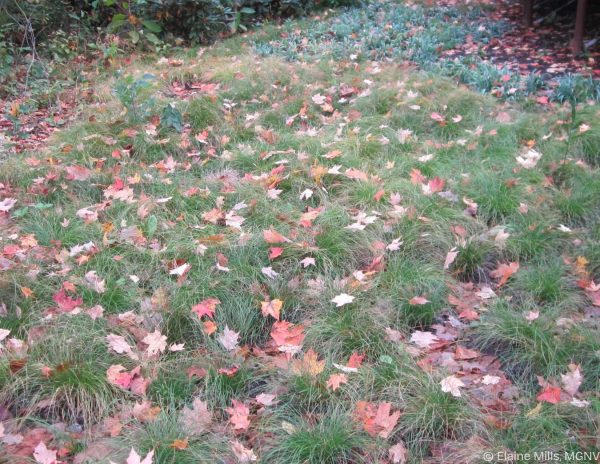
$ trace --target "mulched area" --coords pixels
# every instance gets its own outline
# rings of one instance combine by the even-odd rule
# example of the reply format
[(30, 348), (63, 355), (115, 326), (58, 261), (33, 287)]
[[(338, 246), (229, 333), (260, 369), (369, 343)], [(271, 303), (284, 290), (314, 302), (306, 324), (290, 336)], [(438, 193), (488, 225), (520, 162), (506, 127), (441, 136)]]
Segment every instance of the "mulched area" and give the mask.
[(575, 2), (565, 8), (566, 1), (554, 2), (538, 0), (534, 12), (534, 24), (531, 28), (524, 26), (522, 9), (520, 0), (503, 0), (494, 4), (498, 7), (490, 15), (491, 20), (504, 20), (511, 24), (511, 29), (500, 38), (493, 41), (484, 48), (485, 53), (496, 63), (505, 63), (511, 70), (523, 73), (536, 72), (558, 75), (570, 72), (600, 77), (600, 3), (591, 2), (587, 17), (585, 42), (591, 43), (584, 56), (574, 57), (571, 52), (570, 45), (574, 29)]
[(9, 109), (4, 111), (0, 115), (0, 142), (4, 144), (3, 150), (9, 150), (18, 153), (38, 148), (51, 136), (51, 134), (65, 124), (74, 117), (77, 105), (77, 102), (61, 103), (56, 107), (50, 108), (46, 107), (27, 113), (19, 113), (18, 109), (13, 110), (19, 119), (19, 126), (16, 131), (11, 117), (10, 116), (11, 108), (18, 108), (20, 102), (14, 100), (10, 102), (4, 100), (0, 100), (0, 107)]

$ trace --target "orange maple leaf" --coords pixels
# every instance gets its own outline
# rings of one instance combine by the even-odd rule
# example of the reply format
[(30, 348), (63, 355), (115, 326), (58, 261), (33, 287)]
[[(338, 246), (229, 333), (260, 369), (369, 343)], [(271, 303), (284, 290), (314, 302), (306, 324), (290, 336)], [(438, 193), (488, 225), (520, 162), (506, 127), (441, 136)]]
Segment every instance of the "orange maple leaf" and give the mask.
[(489, 273), (492, 277), (500, 279), (497, 285), (499, 287), (503, 286), (507, 282), (509, 278), (519, 270), (519, 262), (512, 262), (508, 263), (502, 263), (496, 269)]

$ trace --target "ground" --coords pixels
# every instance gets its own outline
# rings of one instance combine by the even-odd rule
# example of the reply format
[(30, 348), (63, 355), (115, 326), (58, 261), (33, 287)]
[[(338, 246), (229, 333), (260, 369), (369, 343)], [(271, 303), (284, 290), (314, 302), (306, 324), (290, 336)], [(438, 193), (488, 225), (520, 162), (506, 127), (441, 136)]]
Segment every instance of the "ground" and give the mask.
[[(5, 462), (196, 463), (200, 462), (329, 463), (456, 463), (505, 462), (508, 453), (531, 453), (523, 462), (541, 462), (532, 453), (586, 453), (578, 462), (599, 463), (600, 379), (600, 221), (600, 107), (592, 101), (559, 102), (543, 94), (504, 91), (503, 82), (518, 78), (500, 71), (487, 96), (413, 60), (409, 63), (380, 40), (400, 22), (380, 20), (381, 29), (364, 28), (376, 15), (363, 10), (267, 27), (205, 48), (183, 49), (167, 58), (135, 56), (97, 75), (88, 104), (34, 149), (5, 157), (0, 172), (0, 277), (1, 305), (0, 411)], [(475, 21), (466, 31), (431, 21), (431, 26), (461, 40), (479, 27)], [(402, 19), (415, 14), (412, 7), (393, 11)], [(459, 10), (432, 11), (433, 18), (446, 18)]]

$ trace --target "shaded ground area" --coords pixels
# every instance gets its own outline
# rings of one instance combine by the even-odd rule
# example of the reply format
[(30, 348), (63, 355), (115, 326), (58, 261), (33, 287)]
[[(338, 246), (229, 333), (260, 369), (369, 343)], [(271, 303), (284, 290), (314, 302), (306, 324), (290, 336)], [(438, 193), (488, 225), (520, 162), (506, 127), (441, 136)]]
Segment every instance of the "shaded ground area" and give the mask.
[(585, 53), (581, 56), (574, 57), (569, 47), (573, 34), (576, 2), (565, 8), (565, 2), (538, 2), (540, 7), (535, 10), (534, 27), (523, 26), (523, 13), (520, 1), (505, 1), (494, 4), (495, 11), (489, 15), (492, 19), (510, 22), (510, 30), (497, 39), (492, 41), (485, 49), (485, 54), (498, 63), (505, 63), (511, 69), (526, 73), (533, 72), (548, 73), (555, 76), (568, 72), (600, 77), (600, 8), (597, 2), (590, 2), (590, 9), (586, 23), (586, 36), (584, 41), (588, 46)]

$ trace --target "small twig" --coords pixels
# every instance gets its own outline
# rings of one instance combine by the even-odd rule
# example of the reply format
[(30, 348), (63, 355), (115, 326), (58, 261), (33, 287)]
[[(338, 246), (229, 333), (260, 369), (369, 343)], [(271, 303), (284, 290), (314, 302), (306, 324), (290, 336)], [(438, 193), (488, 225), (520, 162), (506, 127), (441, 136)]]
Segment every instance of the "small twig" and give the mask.
[[(36, 36), (31, 19), (21, 7), (17, 0), (13, 2), (20, 12), (25, 22), (18, 21), (20, 20), (7, 12), (8, 16), (18, 25), (25, 30), (21, 46), (22, 49), (26, 43), (31, 53), (31, 60), (27, 68), (25, 82), (25, 87), (28, 88), (30, 74), (34, 64), (38, 57), (36, 45)], [(47, 75), (45, 68), (43, 72)]]

